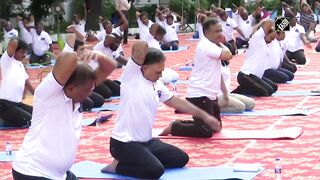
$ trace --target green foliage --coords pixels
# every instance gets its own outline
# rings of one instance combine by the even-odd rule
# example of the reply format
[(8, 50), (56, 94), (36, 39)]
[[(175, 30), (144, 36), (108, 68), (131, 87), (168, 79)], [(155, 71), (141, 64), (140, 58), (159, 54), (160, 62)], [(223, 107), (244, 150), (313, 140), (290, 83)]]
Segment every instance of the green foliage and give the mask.
[(35, 18), (35, 22), (41, 21), (42, 20), (47, 17), (50, 13), (49, 10), (52, 4), (61, 0), (32, 0), (30, 5), (29, 8), (32, 14), (33, 14)]
[[(195, 17), (196, 2), (195, 1), (187, 0), (172, 0), (169, 2), (169, 6), (170, 10), (184, 16), (184, 17), (187, 21), (187, 23), (194, 23)], [(203, 0), (202, 3), (203, 4), (204, 4), (208, 2), (207, 0)], [(183, 10), (183, 15), (182, 13)]]

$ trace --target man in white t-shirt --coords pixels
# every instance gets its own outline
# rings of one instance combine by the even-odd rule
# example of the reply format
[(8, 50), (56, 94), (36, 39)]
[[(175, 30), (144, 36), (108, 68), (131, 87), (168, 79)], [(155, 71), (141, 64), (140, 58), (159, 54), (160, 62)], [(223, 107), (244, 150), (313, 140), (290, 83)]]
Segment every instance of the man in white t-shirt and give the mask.
[(251, 37), (252, 33), (252, 29), (253, 29), (252, 25), (254, 20), (254, 18), (252, 14), (248, 16), (248, 14), (247, 10), (243, 7), (240, 6), (238, 9), (239, 14), (236, 16), (238, 16), (237, 20), (238, 20), (237, 22), (239, 29), (243, 32), (244, 36), (245, 37), (240, 36), (236, 38), (236, 44), (237, 48), (241, 48), (244, 46), (248, 46), (248, 42), (250, 37)]
[(137, 11), (136, 13), (136, 17), (139, 29), (139, 39), (141, 40), (145, 40), (146, 37), (148, 33), (150, 28), (153, 23), (152, 21), (148, 19), (148, 14), (145, 12), (141, 12), (141, 13)]
[(307, 48), (312, 48), (311, 44), (307, 39), (306, 35), (305, 34), (305, 29), (301, 25), (297, 23), (297, 19), (289, 8), (288, 9), (287, 7), (285, 16), (290, 18), (289, 25), (290, 23), (290, 29), (286, 34), (286, 38), (285, 38), (288, 43), (286, 54), (289, 60), (290, 60), (298, 64), (305, 64), (306, 62), (306, 57), (305, 57), (303, 45), (306, 45)]
[(232, 91), (233, 93), (249, 95), (258, 96), (270, 96), (277, 91), (278, 87), (275, 83), (268, 79), (263, 76), (264, 72), (267, 68), (268, 63), (268, 59), (272, 59), (272, 53), (269, 49), (267, 45), (272, 42), (276, 38), (276, 34), (275, 30), (273, 26), (273, 21), (270, 19), (265, 19), (258, 24), (249, 42), (249, 46), (246, 52), (246, 57), (244, 63), (241, 68), (238, 74), (237, 79), (239, 85), (236, 89)]
[(110, 141), (110, 149), (111, 155), (115, 158), (112, 163), (102, 169), (102, 172), (110, 172), (142, 179), (157, 179), (161, 177), (166, 168), (180, 168), (185, 166), (189, 159), (188, 155), (180, 149), (172, 145), (162, 142), (161, 140), (152, 138), (152, 130), (156, 116), (158, 106), (161, 101), (171, 107), (178, 109), (183, 112), (201, 117), (214, 129), (219, 132), (221, 128), (219, 121), (205, 112), (190, 103), (184, 99), (175, 96), (168, 89), (159, 79), (165, 66), (165, 57), (161, 50), (150, 48), (148, 49), (146, 42), (137, 42), (132, 49), (132, 55), (123, 73), (121, 86), (120, 105), (116, 123), (113, 130)]
[(3, 38), (4, 36), (4, 44), (3, 49), (6, 49), (7, 45), (11, 39), (19, 37), (18, 36), (18, 31), (12, 27), (11, 22), (9, 21), (2, 20), (1, 24), (2, 24), (3, 29), (4, 33)]
[(285, 32), (283, 31), (277, 31), (276, 39), (275, 39), (270, 43), (267, 45), (271, 53), (271, 58), (267, 58), (268, 62), (267, 68), (262, 76), (267, 78), (276, 83), (287, 83), (285, 82), (290, 81), (294, 78), (294, 74), (288, 70), (285, 69), (281, 67), (284, 57), (284, 53), (282, 49), (281, 42), (282, 41), (284, 40), (285, 36)]
[(74, 14), (74, 20), (73, 24), (75, 25), (76, 30), (82, 34), (84, 36), (86, 36), (85, 27), (86, 21), (79, 16), (80, 15)]
[(23, 17), (23, 18), (19, 16), (17, 16), (18, 21), (18, 25), (20, 29), (21, 39), (25, 41), (31, 48), (32, 46), (31, 47), (32, 41), (32, 36), (29, 31), (30, 31), (30, 26), (34, 26), (34, 20), (32, 15), (28, 17)]
[[(161, 44), (161, 49), (164, 50), (177, 50), (179, 49), (179, 45), (178, 34), (180, 27), (182, 24), (180, 23), (176, 23), (173, 21), (173, 17), (170, 13), (169, 15), (167, 15), (164, 23), (164, 27), (166, 31), (166, 35), (164, 37), (164, 41), (162, 45)], [(181, 22), (184, 23), (183, 19), (182, 17)]]
[(239, 28), (236, 22), (231, 18), (230, 19), (226, 11), (221, 11), (219, 14), (220, 23), (222, 27), (224, 38), (225, 36), (225, 40), (224, 44), (228, 47), (232, 54), (233, 55), (235, 55), (237, 51), (237, 49), (233, 35), (234, 30), (235, 30), (240, 34), (238, 35), (242, 36), (245, 40), (246, 38), (243, 32)]
[(144, 40), (145, 41), (146, 41), (149, 47), (155, 48), (161, 50), (160, 41), (162, 41), (163, 38), (166, 33), (166, 30), (161, 26), (157, 23), (153, 23), (155, 24), (152, 24), (149, 31)]
[(28, 46), (23, 40), (13, 39), (9, 41), (7, 50), (3, 54), (0, 60), (1, 77), (0, 86), (0, 118), (2, 118), (4, 122), (3, 122), (2, 126), (11, 127), (26, 127), (30, 126), (30, 123), (32, 111), (32, 106), (27, 105), (22, 102), (25, 87), (33, 94), (34, 90), (28, 78), (29, 78), (21, 61), (24, 59), (28, 51)]
[(52, 52), (52, 42), (51, 38), (49, 34), (43, 30), (43, 24), (39, 22), (38, 22), (35, 27), (31, 27), (30, 30), (33, 40), (32, 45), (32, 52), (30, 58), (30, 63), (50, 64), (51, 57), (46, 54), (45, 53), (49, 51)]
[[(78, 179), (69, 170), (73, 164), (75, 159), (81, 131), (82, 123), (82, 113), (81, 103), (92, 91), (95, 85), (101, 83), (116, 67), (116, 62), (112, 59), (101, 53), (90, 51), (86, 51), (82, 53), (64, 52), (59, 55), (53, 69), (35, 90), (34, 99), (34, 105), (30, 128), (25, 137), (22, 146), (15, 155), (12, 167), (13, 180), (38, 179), (50, 179), (63, 180), (61, 179), (71, 180)], [(95, 71), (86, 62), (93, 59), (100, 65)]]
[[(223, 94), (223, 98), (228, 103), (228, 91), (222, 78), (221, 67), (221, 61), (229, 61), (232, 57), (230, 50), (219, 40), (222, 35), (222, 30), (221, 26), (216, 18), (208, 18), (203, 24), (204, 37), (198, 44), (196, 48), (195, 59), (191, 75), (189, 79), (190, 81), (187, 91), (187, 100), (193, 104), (216, 118), (222, 128), (222, 125), (220, 115), (220, 110), (217, 99), (218, 93), (222, 90)], [(170, 133), (175, 136), (184, 136), (208, 138), (212, 136), (214, 132), (217, 132), (205, 123), (203, 119), (197, 116), (193, 116), (193, 121), (183, 121), (177, 120), (172, 123), (170, 129), (171, 129)]]

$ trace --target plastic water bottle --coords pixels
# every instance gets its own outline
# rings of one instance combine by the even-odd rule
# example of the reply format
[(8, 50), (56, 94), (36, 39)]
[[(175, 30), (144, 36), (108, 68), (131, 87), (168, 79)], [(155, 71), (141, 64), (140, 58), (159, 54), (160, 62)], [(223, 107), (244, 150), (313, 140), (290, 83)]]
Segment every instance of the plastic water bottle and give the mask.
[(172, 81), (173, 85), (173, 93), (176, 94), (177, 94), (177, 84), (176, 86), (177, 80), (174, 80)]
[(275, 165), (275, 170), (274, 168), (275, 174), (275, 180), (281, 180), (282, 179), (281, 175), (282, 171), (282, 168), (280, 158), (276, 158)]
[(6, 159), (8, 160), (12, 160), (12, 145), (8, 142), (7, 141), (5, 147)]
[(101, 115), (100, 111), (97, 111), (96, 114), (96, 125), (97, 127), (101, 126)]

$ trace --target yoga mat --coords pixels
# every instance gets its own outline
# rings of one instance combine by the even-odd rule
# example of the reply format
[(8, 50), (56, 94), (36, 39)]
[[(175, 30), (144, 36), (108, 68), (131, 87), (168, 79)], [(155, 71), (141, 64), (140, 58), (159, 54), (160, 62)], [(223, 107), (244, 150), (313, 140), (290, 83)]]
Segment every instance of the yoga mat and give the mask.
[(274, 96), (320, 96), (320, 91), (308, 91), (301, 90), (297, 91), (278, 91), (271, 95)]
[(119, 105), (117, 104), (106, 104), (102, 106), (97, 108), (92, 108), (91, 110), (92, 112), (103, 111), (117, 111), (119, 109)]
[[(258, 166), (254, 166), (249, 169), (246, 167), (242, 168), (238, 166), (234, 168), (232, 167), (191, 167), (172, 169), (167, 169), (160, 179), (163, 180), (192, 180), (196, 179), (201, 180), (201, 179), (205, 180), (210, 179), (229, 179), (234, 178), (246, 180), (250, 180), (252, 179), (264, 170), (264, 169)], [(70, 171), (74, 173), (77, 177), (82, 178), (101, 178), (122, 179), (137, 179), (131, 177), (108, 173), (101, 173), (101, 169), (107, 164), (102, 164), (90, 161), (83, 161), (75, 164), (71, 167)]]
[(24, 129), (29, 127), (6, 127), (0, 126), (0, 130), (9, 130), (20, 129)]
[(12, 155), (10, 159), (10, 156), (9, 158), (7, 157), (5, 152), (0, 152), (0, 162), (12, 162), (12, 161), (14, 157), (16, 152), (14, 151), (12, 151)]
[(189, 38), (185, 40), (189, 41), (199, 41), (201, 39), (197, 38)]
[(309, 79), (305, 80), (297, 80), (287, 81), (288, 84), (311, 84), (320, 83), (320, 80), (318, 79)]
[[(88, 119), (83, 119), (82, 122), (82, 126), (92, 126), (96, 125), (97, 119), (95, 118), (92, 118)], [(110, 115), (101, 116), (100, 123), (103, 123), (110, 119), (113, 115), (114, 114), (108, 114)]]
[(29, 69), (38, 69), (51, 67), (52, 66), (38, 65), (27, 65), (26, 68)]
[(177, 50), (161, 50), (165, 53), (168, 53), (177, 52), (189, 49), (189, 47), (187, 46), (179, 46), (179, 49)]
[[(220, 133), (215, 133), (212, 137), (207, 139), (216, 140), (244, 140), (249, 139), (253, 140), (258, 139), (270, 140), (283, 139), (292, 140), (297, 138), (303, 133), (303, 129), (300, 127), (291, 127), (289, 128), (280, 129), (272, 130), (227, 130), (223, 129)], [(159, 129), (154, 129), (152, 133), (153, 133), (153, 137), (161, 139), (197, 139), (199, 138), (188, 137), (174, 136), (168, 135), (170, 136), (158, 136), (158, 134), (163, 130)]]
[(120, 96), (112, 96), (109, 98), (104, 100), (109, 101), (120, 99)]
[(179, 71), (191, 71), (193, 66), (180, 66), (179, 69)]
[(221, 115), (226, 116), (271, 116), (275, 115), (280, 116), (306, 116), (320, 111), (320, 109), (310, 109), (307, 108), (303, 109), (289, 109), (271, 110), (259, 110), (245, 111), (241, 113), (222, 112)]

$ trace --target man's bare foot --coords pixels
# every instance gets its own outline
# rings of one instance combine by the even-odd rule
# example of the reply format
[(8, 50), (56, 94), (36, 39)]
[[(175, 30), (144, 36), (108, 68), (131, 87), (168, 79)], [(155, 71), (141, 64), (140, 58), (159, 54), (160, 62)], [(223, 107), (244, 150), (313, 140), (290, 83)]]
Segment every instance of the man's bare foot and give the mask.
[(160, 136), (166, 136), (172, 133), (171, 132), (173, 122), (172, 122), (164, 129), (163, 130), (159, 135)]
[(117, 173), (115, 172), (118, 162), (119, 161), (115, 159), (110, 163), (112, 164), (109, 164), (103, 168), (101, 170), (102, 173)]

